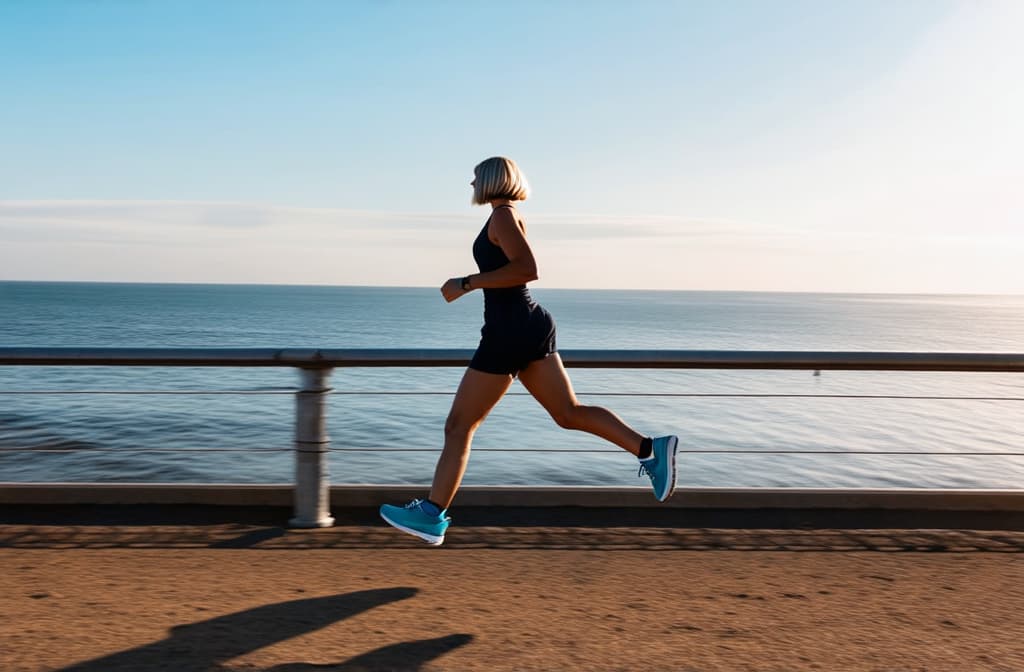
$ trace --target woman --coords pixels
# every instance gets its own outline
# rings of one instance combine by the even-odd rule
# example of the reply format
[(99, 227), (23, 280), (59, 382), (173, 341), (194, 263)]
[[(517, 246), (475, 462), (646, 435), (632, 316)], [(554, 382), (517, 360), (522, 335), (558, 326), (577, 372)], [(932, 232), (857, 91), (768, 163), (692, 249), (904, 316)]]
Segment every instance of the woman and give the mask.
[(503, 157), (492, 157), (475, 166), (473, 204), (490, 204), (492, 212), (473, 245), (473, 255), (480, 272), (446, 281), (440, 291), (449, 303), (476, 289), (484, 290), (484, 322), (481, 341), (460, 384), (446, 422), (444, 448), (437, 465), (428, 500), (415, 500), (404, 506), (382, 505), (380, 515), (391, 525), (435, 545), (442, 544), (450, 519), (446, 514), (460, 484), (467, 465), (472, 437), (483, 420), (506, 392), (516, 376), (561, 427), (589, 432), (617, 445), (640, 458), (640, 474), (649, 476), (657, 499), (664, 502), (672, 493), (676, 482), (675, 455), (678, 441), (676, 436), (665, 436), (653, 439), (640, 435), (607, 409), (579, 404), (555, 346), (555, 324), (550, 314), (533, 300), (525, 284), (538, 278), (536, 262), (526, 238), (526, 227), (514, 204), (527, 198), (530, 188), (515, 162)]

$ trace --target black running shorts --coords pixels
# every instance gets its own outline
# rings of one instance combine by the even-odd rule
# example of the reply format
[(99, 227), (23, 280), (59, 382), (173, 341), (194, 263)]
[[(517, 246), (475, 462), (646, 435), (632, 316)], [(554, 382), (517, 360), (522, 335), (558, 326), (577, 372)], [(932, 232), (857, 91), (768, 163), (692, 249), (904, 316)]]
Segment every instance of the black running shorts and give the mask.
[(515, 376), (531, 362), (542, 359), (556, 352), (556, 326), (552, 315), (539, 305), (534, 305), (527, 311), (497, 319), (487, 319), (481, 331), (481, 341), (470, 363), (470, 368), (487, 373)]

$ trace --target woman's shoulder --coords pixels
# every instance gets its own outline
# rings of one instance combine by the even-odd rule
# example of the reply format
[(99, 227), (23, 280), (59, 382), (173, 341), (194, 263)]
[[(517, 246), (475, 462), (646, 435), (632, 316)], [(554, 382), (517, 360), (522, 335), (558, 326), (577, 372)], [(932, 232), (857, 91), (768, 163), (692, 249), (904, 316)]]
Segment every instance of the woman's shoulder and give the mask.
[(491, 219), (496, 220), (510, 220), (517, 221), (522, 218), (517, 208), (512, 204), (503, 204), (494, 207), (491, 213)]
[(523, 221), (523, 217), (519, 210), (512, 204), (504, 204), (495, 207), (491, 214), (491, 220), (498, 221), (521, 222)]
[(502, 231), (509, 232), (518, 229), (520, 233), (525, 235), (526, 231), (526, 226), (525, 221), (513, 204), (495, 206), (488, 223), (490, 224), (489, 237), (494, 241), (501, 238)]

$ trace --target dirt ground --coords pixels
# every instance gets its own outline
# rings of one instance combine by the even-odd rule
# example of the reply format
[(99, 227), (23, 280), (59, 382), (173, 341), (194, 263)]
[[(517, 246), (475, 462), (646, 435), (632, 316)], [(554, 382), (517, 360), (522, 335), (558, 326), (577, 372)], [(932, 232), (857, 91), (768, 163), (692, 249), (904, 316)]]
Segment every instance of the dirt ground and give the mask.
[(206, 525), (0, 525), (0, 669), (109, 671), (126, 670), (705, 670), (1024, 670), (1024, 533), (990, 531), (740, 530), (508, 527), (452, 529), (445, 547), (430, 548), (387, 527), (362, 525), (298, 531), (271, 526), (223, 523)]

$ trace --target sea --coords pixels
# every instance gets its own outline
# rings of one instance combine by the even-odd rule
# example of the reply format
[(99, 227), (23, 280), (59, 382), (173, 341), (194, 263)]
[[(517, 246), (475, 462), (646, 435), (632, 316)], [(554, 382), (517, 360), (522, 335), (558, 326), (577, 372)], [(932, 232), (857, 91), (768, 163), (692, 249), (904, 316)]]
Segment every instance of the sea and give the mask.
[[(618, 370), (568, 368), (580, 403), (607, 407), (644, 435), (677, 434), (680, 438), (679, 487), (953, 488), (1016, 489), (1024, 486), (1024, 374), (812, 371)], [(294, 406), (299, 373), (290, 368), (66, 367), (0, 366), (0, 482), (285, 483), (293, 481)], [(238, 285), (0, 282), (0, 346), (46, 347), (474, 348), (482, 321), (482, 295), (476, 291), (448, 305), (435, 288)], [(573, 290), (535, 287), (532, 295), (556, 317), (559, 349), (783, 350), (1024, 353), (1024, 296)], [(462, 368), (346, 368), (333, 371), (328, 409), (330, 481), (335, 484), (429, 484), (442, 441), (444, 423)], [(641, 486), (634, 457), (592, 435), (559, 428), (517, 381), (479, 429), (464, 484)]]

